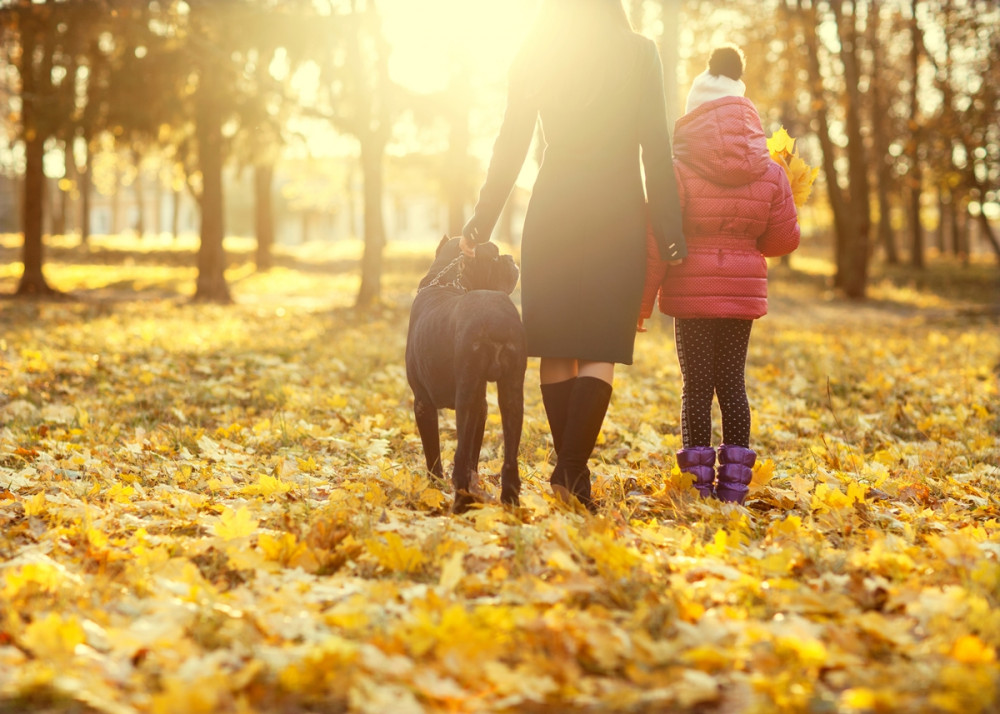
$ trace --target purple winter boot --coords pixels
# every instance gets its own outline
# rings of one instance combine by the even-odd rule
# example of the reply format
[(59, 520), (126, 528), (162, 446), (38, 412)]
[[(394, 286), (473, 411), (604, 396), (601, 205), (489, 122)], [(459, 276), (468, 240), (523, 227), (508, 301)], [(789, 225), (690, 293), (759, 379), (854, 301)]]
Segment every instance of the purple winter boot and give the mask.
[(756, 453), (751, 449), (736, 445), (721, 445), (719, 449), (718, 484), (716, 490), (717, 497), (723, 502), (734, 502), (742, 505), (747, 495), (752, 477), (752, 468), (756, 460)]
[(716, 453), (712, 447), (697, 446), (697, 447), (682, 448), (676, 455), (678, 465), (681, 471), (693, 474), (695, 478), (694, 486), (703, 498), (709, 498), (715, 495), (714, 490), (715, 472), (714, 467)]

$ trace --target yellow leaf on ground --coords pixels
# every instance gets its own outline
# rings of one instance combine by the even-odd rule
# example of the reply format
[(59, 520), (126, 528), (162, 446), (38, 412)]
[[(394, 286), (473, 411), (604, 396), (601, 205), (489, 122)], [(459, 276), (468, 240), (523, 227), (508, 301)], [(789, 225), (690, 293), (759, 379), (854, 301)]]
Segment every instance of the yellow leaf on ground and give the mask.
[(752, 478), (749, 489), (753, 490), (761, 488), (773, 477), (775, 466), (773, 460), (769, 459), (765, 459), (756, 463), (753, 470)]
[(251, 535), (257, 528), (259, 521), (253, 517), (245, 506), (241, 506), (236, 512), (227, 507), (220, 516), (220, 520), (214, 527), (215, 535), (226, 540), (230, 540)]
[(448, 559), (442, 568), (439, 584), (445, 591), (452, 591), (461, 580), (465, 573), (463, 565), (464, 557), (464, 552), (455, 551)]
[(984, 642), (974, 635), (966, 635), (957, 639), (951, 649), (951, 657), (964, 664), (988, 664), (996, 661), (996, 653), (993, 647), (987, 646)]
[(279, 478), (266, 474), (260, 474), (257, 479), (256, 483), (246, 485), (238, 491), (243, 495), (251, 496), (255, 495), (267, 498), (275, 495), (288, 493), (292, 488), (291, 484), (283, 481)]
[(45, 592), (54, 592), (65, 579), (66, 575), (63, 567), (51, 562), (32, 562), (18, 568), (7, 571), (4, 577), (5, 585), (1, 592), (5, 599), (12, 598), (30, 585), (36, 585), (38, 590)]
[(791, 515), (780, 521), (772, 524), (768, 530), (770, 536), (777, 538), (794, 538), (799, 535), (802, 525), (802, 520), (800, 516), (795, 515)]
[(24, 512), (27, 517), (43, 515), (47, 509), (47, 501), (45, 492), (40, 492), (34, 496), (23, 501)]
[(368, 539), (365, 543), (367, 549), (376, 559), (381, 566), (389, 571), (409, 573), (416, 572), (425, 564), (427, 557), (421, 548), (406, 545), (398, 533), (388, 531), (375, 538)]
[(420, 494), (420, 504), (429, 508), (435, 509), (440, 508), (446, 499), (445, 495), (439, 490), (435, 488), (427, 488)]
[(27, 626), (23, 638), (23, 643), (36, 657), (44, 659), (58, 659), (72, 656), (77, 646), (85, 642), (85, 633), (83, 627), (75, 617), (69, 616), (65, 617), (56, 613), (51, 613), (43, 618), (36, 620)]

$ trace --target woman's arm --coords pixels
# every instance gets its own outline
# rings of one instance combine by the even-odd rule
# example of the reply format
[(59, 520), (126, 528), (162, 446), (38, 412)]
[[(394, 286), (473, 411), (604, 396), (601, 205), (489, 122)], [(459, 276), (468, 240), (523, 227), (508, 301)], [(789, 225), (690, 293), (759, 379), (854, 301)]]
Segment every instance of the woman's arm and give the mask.
[(473, 243), (487, 242), (512, 189), (525, 159), (530, 145), (537, 119), (537, 106), (531, 98), (517, 75), (512, 71), (508, 85), (507, 106), (503, 122), (495, 143), (487, 175), (472, 217), (463, 228), (463, 236)]
[(643, 99), (640, 106), (639, 133), (644, 171), (650, 224), (662, 260), (680, 260), (688, 254), (682, 228), (682, 216), (672, 158), (672, 153), (667, 122), (663, 82), (663, 69), (656, 46), (646, 39), (649, 55), (645, 74), (646, 80), (643, 90)]

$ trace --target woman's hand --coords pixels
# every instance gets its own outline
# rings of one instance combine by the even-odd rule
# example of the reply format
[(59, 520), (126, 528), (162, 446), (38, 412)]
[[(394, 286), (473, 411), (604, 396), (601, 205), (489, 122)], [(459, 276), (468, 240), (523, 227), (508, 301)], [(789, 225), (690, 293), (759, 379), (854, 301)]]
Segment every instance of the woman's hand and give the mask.
[(473, 258), (475, 257), (475, 246), (476, 244), (469, 240), (468, 236), (462, 235), (460, 239), (460, 248), (463, 254), (468, 257)]
[(672, 267), (677, 266), (683, 263), (683, 259), (676, 259), (678, 260), (674, 260), (668, 261), (668, 265)]

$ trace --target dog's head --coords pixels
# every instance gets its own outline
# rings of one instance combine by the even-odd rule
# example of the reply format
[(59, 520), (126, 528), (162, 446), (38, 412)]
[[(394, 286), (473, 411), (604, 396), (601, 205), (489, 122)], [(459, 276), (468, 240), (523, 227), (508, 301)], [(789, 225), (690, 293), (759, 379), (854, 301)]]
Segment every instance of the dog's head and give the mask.
[(475, 258), (463, 257), (453, 269), (448, 267), (462, 255), (459, 243), (461, 238), (449, 238), (445, 236), (437, 247), (434, 260), (428, 273), (420, 283), (420, 288), (427, 287), (437, 279), (437, 284), (446, 284), (458, 278), (462, 287), (466, 290), (495, 290), (510, 294), (514, 289), (519, 278), (519, 270), (511, 255), (500, 255), (498, 246), (491, 242), (477, 244)]
[(511, 255), (500, 255), (498, 246), (490, 241), (476, 245), (474, 258), (466, 257), (462, 274), (462, 283), (467, 290), (495, 290), (510, 294), (514, 289), (519, 278), (519, 270)]

